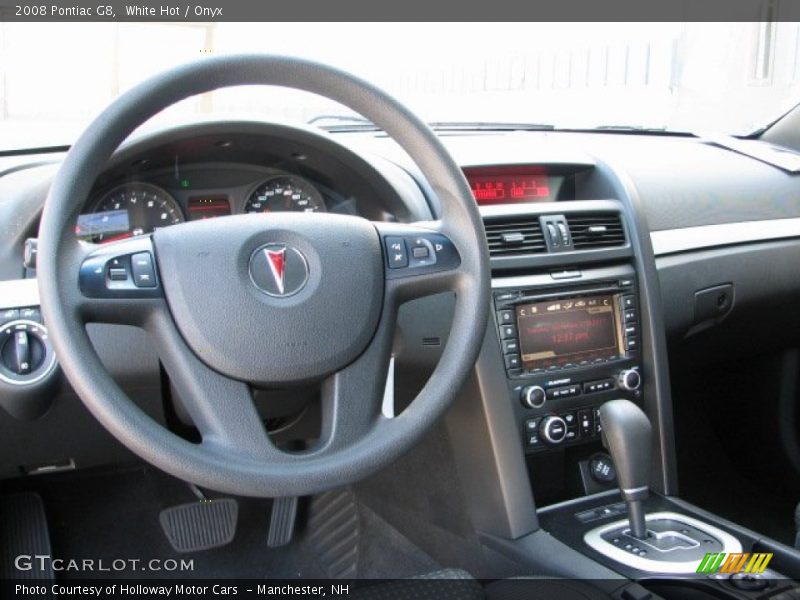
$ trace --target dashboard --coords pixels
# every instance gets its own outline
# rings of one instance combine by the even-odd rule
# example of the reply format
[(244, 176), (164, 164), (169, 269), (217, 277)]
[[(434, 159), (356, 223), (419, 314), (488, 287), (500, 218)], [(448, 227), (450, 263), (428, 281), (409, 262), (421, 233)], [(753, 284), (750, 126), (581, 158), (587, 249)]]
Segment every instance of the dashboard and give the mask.
[[(153, 170), (144, 170), (133, 177), (126, 175), (123, 181), (113, 179), (96, 190), (87, 201), (75, 227), (76, 236), (91, 243), (107, 243), (150, 233), (156, 229), (189, 221), (210, 219), (237, 214), (266, 214), (281, 212), (360, 214), (358, 197), (332, 175), (326, 183), (319, 180), (320, 175), (290, 164), (291, 170), (253, 164), (183, 163), (182, 155), (176, 155), (171, 166)], [(537, 203), (571, 199), (574, 195), (574, 178), (569, 172), (540, 165), (497, 165), (499, 166), (465, 168), (464, 172), (478, 206)], [(144, 156), (134, 159), (135, 164), (148, 165), (149, 159)]]
[[(800, 297), (800, 283), (789, 276), (800, 257), (800, 180), (746, 157), (687, 138), (565, 133), (475, 133), (440, 137), (463, 170), (485, 223), (493, 273), (493, 333), (477, 367), (488, 410), (502, 410), (513, 428), (498, 438), (535, 469), (547, 469), (553, 443), (577, 456), (598, 445), (594, 411), (599, 401), (620, 393), (648, 407), (649, 414), (666, 415), (670, 409), (665, 341), (736, 339), (745, 320), (736, 318), (764, 305), (782, 307)], [(380, 133), (327, 134), (312, 129), (260, 122), (219, 122), (196, 124), (148, 133), (127, 142), (112, 158), (76, 217), (75, 234), (88, 242), (105, 243), (189, 221), (252, 213), (258, 219), (283, 211), (356, 215), (374, 221), (408, 222), (435, 219), (439, 210), (437, 196), (405, 154)], [(54, 457), (79, 466), (101, 465), (125, 455), (85, 411), (66, 383), (58, 382), (50, 392), (53, 408), (23, 425), (15, 418), (0, 419), (1, 448), (0, 477), (19, 472), (20, 465), (47, 465)], [(7, 300), (36, 316), (35, 272), (22, 266), (25, 239), (35, 238), (42, 207), (60, 155), (0, 157), (0, 316)], [(89, 327), (99, 353), (123, 388), (159, 421), (181, 421), (180, 407), (168, 414), (165, 388), (157, 358), (140, 330), (110, 325)], [(450, 298), (434, 297), (411, 302), (400, 311), (396, 370), (397, 402), (411, 399), (437, 361), (448, 335)], [(736, 352), (754, 352), (797, 330), (782, 323), (789, 311), (760, 312), (748, 347), (726, 342), (698, 355), (701, 361)], [(266, 416), (282, 432), (295, 421), (313, 393), (306, 390), (258, 390)], [(721, 311), (702, 303), (720, 296), (702, 294), (721, 285), (732, 285), (731, 302)], [(668, 450), (665, 446), (662, 478), (669, 479)], [(73, 423), (74, 436), (61, 435), (63, 422)], [(26, 442), (33, 435), (49, 442), (40, 446)], [(20, 405), (35, 406), (27, 397)]]

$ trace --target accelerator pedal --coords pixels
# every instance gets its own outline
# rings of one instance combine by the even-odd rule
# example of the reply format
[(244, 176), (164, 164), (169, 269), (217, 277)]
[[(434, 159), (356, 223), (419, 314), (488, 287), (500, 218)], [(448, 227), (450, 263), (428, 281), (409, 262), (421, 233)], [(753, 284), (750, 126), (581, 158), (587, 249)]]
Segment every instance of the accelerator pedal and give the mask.
[(298, 497), (275, 498), (272, 505), (270, 522), (267, 543), (268, 547), (275, 548), (284, 546), (288, 544), (292, 541), (294, 533), (298, 503)]
[(331, 579), (351, 579), (357, 576), (361, 528), (356, 497), (350, 488), (337, 489), (314, 497), (310, 503), (306, 539), (317, 560), (318, 565)]
[(197, 552), (226, 545), (232, 541), (235, 535), (238, 521), (238, 502), (231, 498), (221, 498), (217, 499), (206, 499), (191, 503), (179, 505), (162, 510), (158, 518), (165, 535), (174, 549), (179, 552)]
[(0, 497), (0, 575), (0, 579), (54, 580), (54, 574), (50, 560), (43, 565), (38, 561), (32, 561), (31, 570), (16, 570), (15, 565), (15, 558), (19, 556), (52, 556), (51, 544), (42, 498), (37, 493), (25, 492)]

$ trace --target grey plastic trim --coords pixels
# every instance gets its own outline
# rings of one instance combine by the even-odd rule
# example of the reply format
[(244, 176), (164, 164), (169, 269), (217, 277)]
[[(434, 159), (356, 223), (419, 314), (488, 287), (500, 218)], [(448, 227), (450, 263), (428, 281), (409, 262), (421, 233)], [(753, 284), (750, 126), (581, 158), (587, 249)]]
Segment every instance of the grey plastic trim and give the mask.
[(40, 305), (38, 283), (36, 279), (19, 279), (15, 280), (0, 281), (0, 309), (4, 309), (35, 306)]
[(491, 283), (493, 289), (514, 289), (530, 287), (557, 286), (561, 288), (571, 287), (577, 284), (584, 285), (597, 281), (609, 279), (631, 278), (636, 272), (630, 265), (625, 264), (617, 266), (598, 268), (594, 267), (582, 269), (581, 275), (567, 280), (555, 279), (549, 274), (526, 275), (503, 277), (493, 277)]
[(382, 403), (382, 412), (383, 416), (390, 419), (395, 417), (395, 356), (390, 357)]
[[(698, 566), (697, 561), (668, 562), (664, 561), (658, 561), (631, 554), (622, 549), (617, 547), (603, 539), (602, 535), (607, 532), (626, 525), (628, 519), (624, 519), (589, 530), (584, 536), (585, 543), (601, 554), (624, 565), (649, 573), (672, 574), (686, 574), (695, 573)], [(663, 519), (670, 519), (690, 525), (716, 538), (721, 542), (725, 553), (742, 553), (742, 545), (735, 537), (712, 525), (682, 514), (667, 511), (646, 514), (646, 522)]]
[(620, 491), (617, 487), (613, 489), (606, 490), (583, 496), (578, 497), (547, 505), (537, 509), (537, 514), (542, 515), (560, 510), (565, 508), (572, 507), (576, 508), (590, 501), (597, 500), (607, 497), (615, 497), (619, 498)]
[(447, 414), (446, 423), (452, 442), (454, 455), (468, 505), (473, 526), (481, 533), (511, 540), (525, 536), (539, 528), (535, 504), (522, 450), (522, 441), (508, 390), (500, 344), (491, 316), (487, 322), (483, 345), (471, 377), (460, 390), (458, 400)]
[(650, 235), (655, 256), (661, 256), (707, 248), (788, 238), (800, 238), (800, 218), (788, 218), (710, 225), (658, 231), (653, 231)]
[(640, 322), (642, 329), (642, 366), (646, 375), (643, 389), (645, 410), (653, 425), (655, 431), (651, 477), (651, 488), (655, 491), (666, 494), (674, 494), (677, 490), (677, 469), (667, 349), (661, 291), (643, 200), (628, 173), (621, 165), (605, 160), (599, 162), (584, 183), (584, 193), (591, 193), (618, 198), (625, 207), (628, 234), (635, 253), (633, 259), (637, 271), (640, 298)]

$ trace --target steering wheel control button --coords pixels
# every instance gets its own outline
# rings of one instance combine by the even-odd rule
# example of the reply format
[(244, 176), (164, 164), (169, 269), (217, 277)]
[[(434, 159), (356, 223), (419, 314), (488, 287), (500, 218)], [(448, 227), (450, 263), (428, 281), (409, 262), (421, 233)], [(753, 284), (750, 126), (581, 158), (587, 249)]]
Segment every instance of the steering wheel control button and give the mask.
[(84, 259), (79, 272), (79, 286), (84, 296), (92, 298), (138, 298), (159, 297), (161, 293), (153, 255), (151, 241), (149, 235), (99, 246)]
[(118, 268), (120, 267), (114, 268), (113, 267), (109, 269), (109, 279), (113, 281), (124, 281), (128, 279), (128, 274), (127, 269), (123, 268)]
[(433, 233), (410, 235), (403, 234), (402, 229), (395, 235), (387, 235), (382, 238), (386, 255), (386, 263), (389, 270), (386, 278), (396, 278), (423, 274), (427, 272), (438, 272), (458, 267), (461, 262), (460, 257), (451, 241), (444, 235)]
[(0, 380), (13, 385), (24, 385), (33, 383), (40, 380), (50, 372), (55, 365), (55, 356), (49, 342), (46, 328), (39, 323), (21, 319), (4, 324), (0, 330)]
[(156, 279), (152, 256), (149, 252), (135, 253), (131, 258), (131, 268), (134, 282), (137, 287), (150, 288), (156, 287)]
[(385, 243), (387, 255), (388, 265), (390, 269), (406, 268), (409, 264), (409, 261), (407, 249), (404, 238), (391, 236), (385, 238)]
[(306, 284), (309, 278), (309, 270), (306, 258), (299, 250), (287, 244), (279, 243), (272, 243), (259, 247), (251, 256), (249, 266), (250, 278), (258, 288), (269, 296), (281, 298), (291, 296), (299, 292)]
[(412, 248), (412, 257), (415, 259), (424, 259), (429, 257), (430, 255), (428, 248), (425, 246), (417, 246)]
[(432, 242), (422, 237), (418, 237), (410, 242), (411, 250), (411, 257), (408, 265), (412, 268), (430, 266), (435, 265), (437, 261), (435, 248)]

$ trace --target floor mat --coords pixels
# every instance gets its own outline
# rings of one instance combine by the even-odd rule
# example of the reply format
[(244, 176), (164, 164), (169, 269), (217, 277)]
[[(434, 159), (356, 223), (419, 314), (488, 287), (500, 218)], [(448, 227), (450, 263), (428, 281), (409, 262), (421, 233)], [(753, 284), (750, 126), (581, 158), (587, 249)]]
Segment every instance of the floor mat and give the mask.
[(350, 488), (343, 488), (314, 497), (309, 504), (306, 524), (300, 542), (305, 551), (303, 555), (317, 564), (330, 578), (367, 578), (410, 577), (440, 569), (440, 565), (358, 499)]
[[(29, 557), (45, 557), (51, 555), (51, 546), (43, 504), (38, 494), (28, 492), (11, 494), (0, 497), (0, 571), (0, 578), (5, 579), (38, 580), (53, 580), (54, 574), (51, 562), (41, 562)], [(18, 565), (22, 568), (17, 568), (17, 558), (21, 556), (29, 558)]]
[[(224, 546), (198, 552), (182, 553), (173, 549), (160, 527), (159, 515), (164, 508), (195, 501), (196, 497), (185, 484), (153, 469), (143, 467), (123, 471), (75, 473), (38, 479), (18, 480), (14, 485), (35, 488), (42, 496), (48, 516), (54, 557), (101, 560), (107, 564), (114, 559), (131, 559), (124, 569), (98, 573), (96, 577), (109, 578), (227, 578), (311, 578), (325, 576), (319, 571), (313, 570), (313, 564), (297, 560), (291, 548), (270, 549), (267, 544), (271, 501), (239, 497), (239, 526), (232, 542)], [(191, 561), (191, 570), (163, 571), (164, 559)], [(93, 577), (92, 573), (62, 571), (56, 574), (59, 579)], [(153, 559), (160, 562), (152, 565), (156, 570), (148, 570)]]
[[(184, 483), (146, 466), (120, 471), (71, 473), (5, 483), (0, 492), (9, 493), (18, 488), (37, 491), (41, 496), (48, 518), (54, 558), (103, 560), (106, 565), (117, 558), (127, 560), (126, 568), (98, 573), (97, 578), (198, 578), (277, 579), (345, 577), (372, 578), (409, 577), (440, 569), (440, 565), (354, 496), (348, 488), (325, 494), (300, 505), (296, 539), (286, 547), (270, 548), (268, 542), (271, 500), (238, 498), (238, 526), (231, 542), (223, 546), (192, 552), (179, 552), (172, 546), (162, 530), (158, 517), (164, 509), (197, 501), (196, 495)], [(191, 570), (147, 570), (152, 559), (157, 569), (168, 559), (191, 561)], [(92, 578), (92, 572), (59, 571), (57, 579)]]

